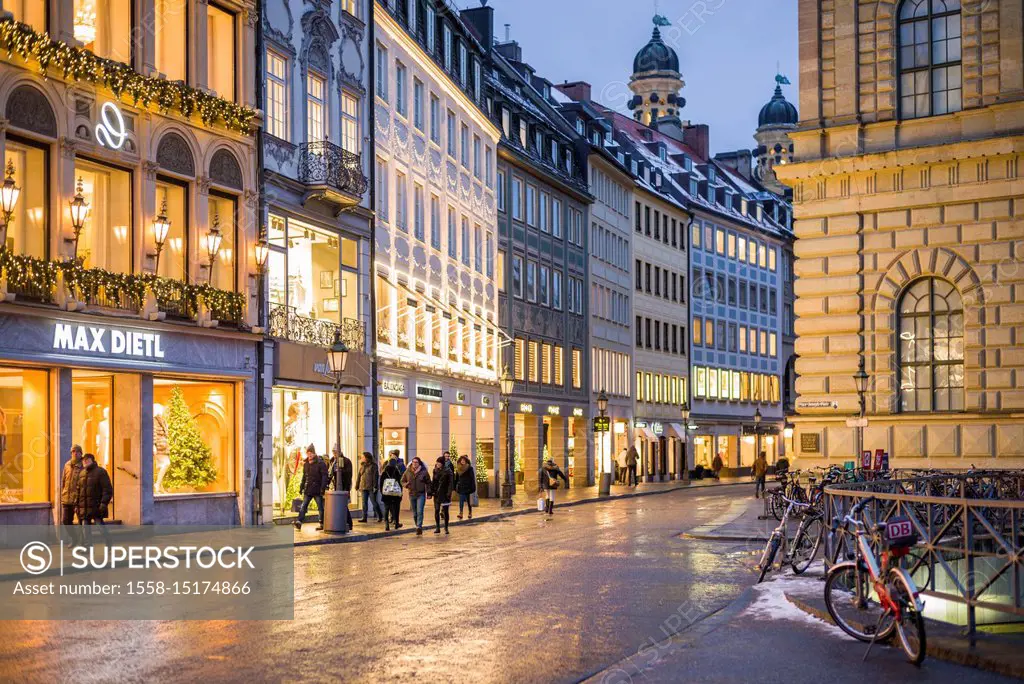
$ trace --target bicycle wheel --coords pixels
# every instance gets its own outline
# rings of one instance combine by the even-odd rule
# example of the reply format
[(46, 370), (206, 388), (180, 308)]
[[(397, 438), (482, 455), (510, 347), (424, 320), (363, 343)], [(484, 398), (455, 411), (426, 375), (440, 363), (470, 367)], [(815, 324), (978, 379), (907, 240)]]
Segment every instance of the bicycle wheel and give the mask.
[(760, 573), (757, 583), (761, 583), (764, 579), (768, 571), (771, 567), (774, 561), (775, 556), (781, 543), (779, 537), (773, 534), (764, 551), (758, 566)]
[(889, 590), (893, 600), (900, 606), (900, 619), (895, 622), (897, 641), (911, 663), (918, 666), (923, 662), (926, 654), (926, 644), (925, 627), (922, 615), (917, 609), (917, 604), (913, 597), (915, 589), (907, 580), (907, 576), (903, 571), (894, 568), (890, 572)]
[(802, 524), (793, 543), (792, 567), (795, 574), (802, 574), (812, 563), (817, 554), (824, 533), (824, 525), (820, 517), (812, 517)]
[(786, 506), (782, 500), (782, 491), (778, 489), (772, 491), (771, 497), (769, 501), (771, 514), (775, 519), (775, 520), (780, 522)]
[(866, 642), (883, 640), (889, 636), (894, 628), (894, 617), (881, 606), (871, 584), (869, 574), (859, 570), (855, 562), (845, 562), (833, 566), (828, 575), (825, 587), (825, 602), (829, 613), (835, 623), (845, 632), (856, 639)]

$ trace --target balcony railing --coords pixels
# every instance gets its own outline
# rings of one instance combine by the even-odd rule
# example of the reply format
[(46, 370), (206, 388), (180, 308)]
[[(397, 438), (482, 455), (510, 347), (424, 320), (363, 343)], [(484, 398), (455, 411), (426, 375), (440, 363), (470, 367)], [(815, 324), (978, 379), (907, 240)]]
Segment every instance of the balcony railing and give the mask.
[[(367, 180), (363, 173), (361, 155), (350, 152), (327, 141), (306, 143), (300, 146), (299, 179), (302, 183), (310, 187), (340, 193), (351, 198), (360, 199), (367, 189)], [(350, 200), (344, 204), (353, 204)]]
[(298, 343), (327, 348), (333, 345), (336, 331), (340, 330), (342, 340), (352, 351), (363, 351), (365, 347), (365, 326), (361, 321), (346, 318), (342, 320), (340, 325), (331, 321), (313, 319), (299, 315), (294, 307), (280, 304), (271, 304), (269, 316), (269, 330), (271, 336)]

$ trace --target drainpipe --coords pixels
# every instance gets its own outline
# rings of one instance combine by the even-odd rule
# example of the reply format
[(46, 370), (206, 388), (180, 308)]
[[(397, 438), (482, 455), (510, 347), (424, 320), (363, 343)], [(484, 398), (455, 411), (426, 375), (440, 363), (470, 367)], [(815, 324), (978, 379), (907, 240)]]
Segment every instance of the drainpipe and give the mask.
[[(687, 279), (689, 286), (685, 292), (687, 298), (686, 302), (687, 322), (690, 332), (687, 338), (687, 369), (686, 378), (687, 394), (686, 401), (692, 416), (693, 407), (693, 396), (691, 371), (693, 367), (692, 362), (693, 319), (692, 312), (692, 295), (693, 291), (692, 274), (692, 226), (695, 220), (695, 213), (690, 207), (690, 219), (686, 226), (685, 243), (687, 247), (686, 251)], [(686, 482), (690, 480), (688, 464), (688, 447), (694, 454), (695, 460), (695, 444), (691, 444), (692, 440), (688, 428), (689, 418), (684, 421), (683, 464), (683, 477)]]
[[(257, 346), (256, 403), (256, 465), (253, 489), (252, 504), (253, 508), (251, 517), (253, 525), (263, 525), (262, 501), (265, 418), (264, 399), (266, 385), (264, 369), (267, 339), (265, 331)], [(264, 101), (264, 83), (263, 79), (265, 55), (263, 21), (263, 2), (256, 3), (256, 62), (255, 99), (258, 106)], [(257, 154), (258, 190), (257, 219), (257, 237), (263, 236), (265, 231), (264, 218), (266, 177), (264, 163), (264, 127), (260, 126), (256, 133)], [(262, 270), (257, 277), (257, 284), (259, 291), (257, 296), (258, 326), (265, 328), (265, 290), (266, 280)]]
[(368, 161), (369, 191), (371, 220), (369, 254), (369, 265), (370, 325), (368, 350), (371, 360), (371, 404), (376, 424), (372, 434), (372, 451), (375, 458), (382, 458), (380, 441), (382, 426), (379, 398), (379, 369), (377, 353), (376, 331), (377, 327), (376, 274), (375, 270), (376, 252), (375, 234), (376, 228), (376, 165), (375, 161), (376, 143), (376, 124), (375, 85), (376, 79), (375, 40), (375, 10), (376, 0), (368, 0), (368, 36), (367, 47), (369, 67), (368, 72), (368, 97), (370, 131), (369, 136), (370, 157)]

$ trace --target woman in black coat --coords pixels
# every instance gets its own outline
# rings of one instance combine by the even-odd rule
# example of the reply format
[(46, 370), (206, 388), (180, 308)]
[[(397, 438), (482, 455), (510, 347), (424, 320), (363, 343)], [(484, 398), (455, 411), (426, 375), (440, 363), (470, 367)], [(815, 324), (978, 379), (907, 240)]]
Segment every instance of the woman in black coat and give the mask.
[(548, 459), (545, 463), (540, 472), (540, 488), (546, 499), (546, 511), (549, 516), (553, 515), (555, 500), (555, 493), (559, 486), (558, 478), (562, 479), (568, 488), (569, 482), (564, 473), (560, 470), (552, 459)]
[(458, 519), (463, 519), (464, 505), (469, 507), (468, 519), (472, 520), (472, 496), (477, 490), (477, 485), (475, 477), (475, 472), (467, 456), (461, 456), (458, 460), (456, 467), (455, 484), (455, 491), (459, 497), (459, 510)]
[[(379, 485), (385, 507), (384, 518), (387, 532), (389, 532), (392, 520), (396, 530), (402, 527), (399, 521), (402, 496), (402, 489), (401, 485), (402, 473), (397, 456), (392, 453), (392, 458), (386, 463), (381, 472)], [(389, 493), (385, 493), (385, 484), (386, 480), (393, 480), (397, 487), (392, 486)]]
[(436, 462), (431, 483), (431, 490), (434, 501), (435, 513), (435, 534), (440, 534), (442, 516), (444, 521), (444, 534), (449, 534), (450, 503), (454, 485), (454, 478), (451, 470), (444, 458), (440, 457)]

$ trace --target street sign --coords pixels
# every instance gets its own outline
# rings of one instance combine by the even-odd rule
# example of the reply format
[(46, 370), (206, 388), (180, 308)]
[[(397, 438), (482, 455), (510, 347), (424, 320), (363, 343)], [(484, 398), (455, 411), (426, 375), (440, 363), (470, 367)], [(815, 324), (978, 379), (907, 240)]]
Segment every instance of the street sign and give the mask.
[(593, 420), (594, 432), (608, 432), (610, 429), (610, 417), (605, 416), (603, 417), (595, 417)]
[(863, 428), (868, 426), (868, 421), (867, 416), (863, 418), (848, 418), (846, 421), (846, 426), (853, 428)]

